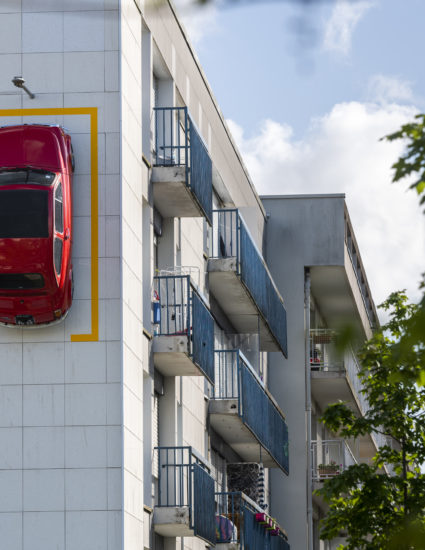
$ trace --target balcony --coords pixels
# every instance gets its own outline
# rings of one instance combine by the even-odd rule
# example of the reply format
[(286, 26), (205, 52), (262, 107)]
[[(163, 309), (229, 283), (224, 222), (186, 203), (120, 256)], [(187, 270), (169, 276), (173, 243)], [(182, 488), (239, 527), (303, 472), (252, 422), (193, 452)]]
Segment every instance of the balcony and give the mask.
[(343, 472), (350, 466), (357, 464), (357, 461), (352, 450), (344, 440), (324, 440), (320, 441), (311, 441), (312, 465), (312, 477), (313, 481), (322, 481), (336, 476)]
[[(366, 396), (362, 392), (362, 385), (358, 376), (360, 365), (351, 347), (346, 348), (343, 352), (338, 350), (336, 345), (337, 331), (329, 329), (315, 329), (310, 331), (310, 351), (311, 385), (312, 394), (322, 410), (329, 404), (341, 401), (351, 404), (360, 416), (367, 413), (369, 406)], [(374, 455), (377, 449), (387, 443), (387, 439), (379, 433), (374, 433), (369, 436), (363, 436), (359, 439), (360, 445), (360, 456), (362, 460)]]
[(209, 404), (209, 413), (210, 423), (213, 428), (233, 449), (245, 462), (261, 462), (267, 467), (280, 467), (285, 473), (289, 473), (288, 442), (288, 429), (283, 414), (258, 376), (239, 350), (215, 351), (215, 384), (213, 397)]
[[(312, 471), (313, 491), (317, 489), (321, 488), (323, 482), (340, 474), (350, 466), (357, 464), (357, 461), (353, 452), (346, 441), (338, 439), (333, 440), (311, 441), (311, 463)], [(322, 496), (318, 495), (313, 492), (313, 502), (325, 512), (328, 510), (328, 505), (324, 500)]]
[(353, 350), (349, 347), (342, 352), (338, 350), (336, 345), (337, 331), (329, 329), (315, 329), (310, 331), (310, 360), (312, 393), (322, 409), (328, 404), (340, 400), (352, 403), (357, 409), (360, 414), (365, 414), (368, 408), (368, 403), (362, 392), (362, 386), (358, 377), (359, 365)]
[(260, 345), (262, 351), (281, 351), (287, 356), (287, 335), (286, 312), (283, 302), (262, 256), (254, 243), (238, 210), (218, 210), (213, 212), (213, 227), (212, 254), (208, 264), (210, 290), (236, 330), (240, 333), (260, 333)]
[(290, 550), (285, 531), (275, 522), (254, 502), (244, 494), (239, 492), (230, 493), (216, 493), (217, 510), (216, 521), (216, 531), (217, 535), (216, 544), (216, 550)]
[(155, 335), (153, 341), (153, 354), (155, 367), (165, 376), (205, 376), (210, 382), (214, 384), (214, 321), (206, 305), (188, 275), (171, 275), (154, 277), (157, 300), (154, 304), (154, 319)]
[(166, 537), (198, 537), (213, 545), (215, 544), (214, 481), (209, 472), (208, 468), (203, 461), (191, 447), (160, 447), (156, 449), (158, 456), (158, 490), (157, 503), (154, 509), (153, 523), (155, 532)]
[(154, 108), (155, 124), (155, 148), (153, 156), (153, 167), (151, 180), (153, 184), (153, 194), (154, 204), (163, 217), (205, 217), (211, 225), (212, 219), (212, 163), (207, 150), (188, 112), (187, 107)]

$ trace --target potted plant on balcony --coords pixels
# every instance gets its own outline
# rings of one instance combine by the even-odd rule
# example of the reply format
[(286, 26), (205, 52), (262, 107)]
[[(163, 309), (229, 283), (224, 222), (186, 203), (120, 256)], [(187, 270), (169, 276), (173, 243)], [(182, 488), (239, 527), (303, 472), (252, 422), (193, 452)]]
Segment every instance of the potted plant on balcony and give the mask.
[(341, 472), (342, 467), (343, 466), (338, 464), (334, 461), (332, 459), (329, 463), (325, 464), (319, 464), (318, 467), (319, 475), (322, 477), (329, 477), (337, 475)]

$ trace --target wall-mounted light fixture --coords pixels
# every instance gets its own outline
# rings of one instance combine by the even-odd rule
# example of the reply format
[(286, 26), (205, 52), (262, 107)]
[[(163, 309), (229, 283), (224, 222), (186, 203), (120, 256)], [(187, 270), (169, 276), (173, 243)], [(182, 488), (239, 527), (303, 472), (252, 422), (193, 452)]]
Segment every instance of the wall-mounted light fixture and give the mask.
[(31, 99), (35, 99), (35, 95), (25, 86), (25, 79), (21, 76), (16, 76), (12, 79), (12, 83), (17, 87), (22, 89), (28, 94)]

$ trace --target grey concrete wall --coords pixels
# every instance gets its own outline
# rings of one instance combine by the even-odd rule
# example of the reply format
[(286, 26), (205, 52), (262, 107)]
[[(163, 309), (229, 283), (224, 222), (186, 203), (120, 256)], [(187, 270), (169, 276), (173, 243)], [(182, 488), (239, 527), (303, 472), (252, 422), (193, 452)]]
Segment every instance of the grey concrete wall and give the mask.
[(314, 265), (344, 265), (344, 196), (318, 197), (262, 198), (268, 218), (266, 233), (266, 256), (271, 273), (283, 297), (287, 311), (288, 329), (288, 359), (277, 353), (270, 354), (269, 369), (269, 378), (274, 397), (286, 415), (289, 431), (289, 454), (290, 472), (288, 478), (275, 470), (271, 470), (271, 512), (287, 530), (292, 550), (307, 550), (307, 473), (306, 414), (305, 332), (304, 307), (304, 267)]

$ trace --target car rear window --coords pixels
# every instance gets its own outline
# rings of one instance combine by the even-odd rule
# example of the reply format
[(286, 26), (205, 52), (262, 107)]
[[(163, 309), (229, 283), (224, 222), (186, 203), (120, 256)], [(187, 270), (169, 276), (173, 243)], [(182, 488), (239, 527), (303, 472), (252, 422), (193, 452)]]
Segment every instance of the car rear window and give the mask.
[(44, 238), (48, 237), (48, 190), (39, 190), (23, 189), (21, 190), (0, 190), (0, 238)]
[(27, 289), (38, 289), (44, 287), (44, 279), (41, 274), (33, 273), (25, 273), (11, 274), (0, 274), (0, 289), (6, 290)]
[(50, 186), (54, 181), (56, 174), (53, 172), (43, 170), (29, 169), (0, 169), (0, 185), (32, 184), (34, 184)]

